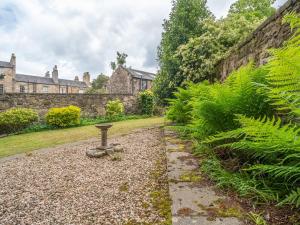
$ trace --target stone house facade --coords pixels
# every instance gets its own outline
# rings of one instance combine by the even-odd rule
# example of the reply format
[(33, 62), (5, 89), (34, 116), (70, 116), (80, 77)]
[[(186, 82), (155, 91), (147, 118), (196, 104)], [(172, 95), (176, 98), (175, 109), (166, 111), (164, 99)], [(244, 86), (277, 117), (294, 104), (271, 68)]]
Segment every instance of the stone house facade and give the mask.
[(154, 80), (156, 75), (155, 74), (122, 66), (119, 66), (113, 73), (109, 80), (106, 88), (108, 92), (108, 93), (115, 94), (130, 94), (135, 95), (141, 91), (146, 90), (148, 90), (152, 88), (153, 80)]
[(75, 76), (75, 80), (59, 79), (57, 66), (55, 65), (52, 72), (52, 77), (49, 71), (43, 76), (29, 75), (16, 73), (16, 57), (13, 53), (9, 62), (0, 61), (0, 94), (9, 93), (58, 93), (63, 94), (80, 93), (84, 93), (90, 86), (90, 74), (86, 71), (83, 76), (83, 81), (79, 81), (78, 76)]

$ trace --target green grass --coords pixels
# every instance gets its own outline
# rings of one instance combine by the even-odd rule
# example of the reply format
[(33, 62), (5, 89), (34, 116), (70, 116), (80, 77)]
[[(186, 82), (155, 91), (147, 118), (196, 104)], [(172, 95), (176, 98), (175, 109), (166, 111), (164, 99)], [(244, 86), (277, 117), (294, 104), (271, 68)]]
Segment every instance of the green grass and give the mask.
[[(0, 139), (0, 158), (17, 154), (29, 152), (35, 150), (42, 148), (53, 147), (62, 144), (74, 142), (91, 138), (99, 136), (99, 130), (93, 125), (88, 126), (78, 127), (57, 130), (53, 130), (30, 133), (23, 134), (5, 137)], [(164, 120), (163, 118), (153, 117), (155, 118), (149, 118), (116, 122), (112, 123), (113, 127), (109, 131), (110, 136), (126, 134), (135, 129), (140, 128), (154, 126), (163, 124)]]

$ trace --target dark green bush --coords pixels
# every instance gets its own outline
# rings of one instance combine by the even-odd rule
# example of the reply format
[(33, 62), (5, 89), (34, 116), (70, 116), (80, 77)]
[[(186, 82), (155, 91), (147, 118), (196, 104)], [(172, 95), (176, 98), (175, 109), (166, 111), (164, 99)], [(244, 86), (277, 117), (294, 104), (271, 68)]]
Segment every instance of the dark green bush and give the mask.
[(152, 115), (154, 110), (154, 96), (152, 91), (148, 90), (145, 91), (141, 92), (140, 92), (138, 96), (138, 99), (139, 109), (141, 113), (141, 114), (146, 115)]
[(12, 133), (17, 132), (21, 130), (38, 121), (38, 114), (34, 110), (25, 108), (13, 108), (1, 113), (0, 114), (0, 132), (1, 134), (8, 133)]
[(69, 107), (57, 108), (51, 108), (46, 115), (46, 121), (48, 125), (61, 128), (74, 126), (80, 124), (80, 113), (81, 111), (79, 107), (73, 106), (67, 106)]

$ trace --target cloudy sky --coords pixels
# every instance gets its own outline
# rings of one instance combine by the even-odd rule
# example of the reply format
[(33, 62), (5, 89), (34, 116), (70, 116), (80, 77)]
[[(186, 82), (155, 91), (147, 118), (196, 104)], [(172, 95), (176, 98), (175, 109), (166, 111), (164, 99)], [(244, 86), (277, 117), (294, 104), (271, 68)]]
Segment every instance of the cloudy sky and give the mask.
[[(167, 18), (171, 7), (171, 0), (54, 0), (0, 0), (0, 61), (8, 61), (13, 51), (17, 57), (17, 72), (29, 74), (42, 75), (48, 70), (52, 71), (53, 65), (58, 64), (60, 77), (73, 79), (75, 75), (80, 75), (85, 71), (89, 71), (93, 77), (102, 72), (111, 75), (110, 62), (115, 59), (116, 51), (125, 52), (129, 55), (127, 65), (136, 68), (155, 72), (157, 68), (156, 55), (156, 50), (160, 40), (162, 29), (161, 25), (164, 18)], [(229, 7), (236, 0), (208, 0), (209, 7), (217, 17), (225, 16)], [(276, 6), (281, 5), (286, 0), (277, 0)]]

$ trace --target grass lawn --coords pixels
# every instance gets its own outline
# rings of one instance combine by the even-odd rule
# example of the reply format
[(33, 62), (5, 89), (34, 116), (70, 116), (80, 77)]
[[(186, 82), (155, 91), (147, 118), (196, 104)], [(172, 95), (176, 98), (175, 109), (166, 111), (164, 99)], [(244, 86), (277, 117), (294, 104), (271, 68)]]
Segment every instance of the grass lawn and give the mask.
[[(45, 131), (9, 136), (4, 138), (0, 138), (0, 158), (21, 153), (23, 153), (38, 149), (56, 146), (62, 144), (83, 140), (99, 136), (99, 130), (93, 125), (89, 125), (91, 126), (86, 126), (66, 129)], [(116, 135), (125, 134), (135, 129), (140, 128), (163, 124), (164, 120), (163, 118), (154, 117), (156, 118), (151, 118), (132, 120), (116, 122), (112, 123), (113, 127), (109, 131), (109, 135)]]

